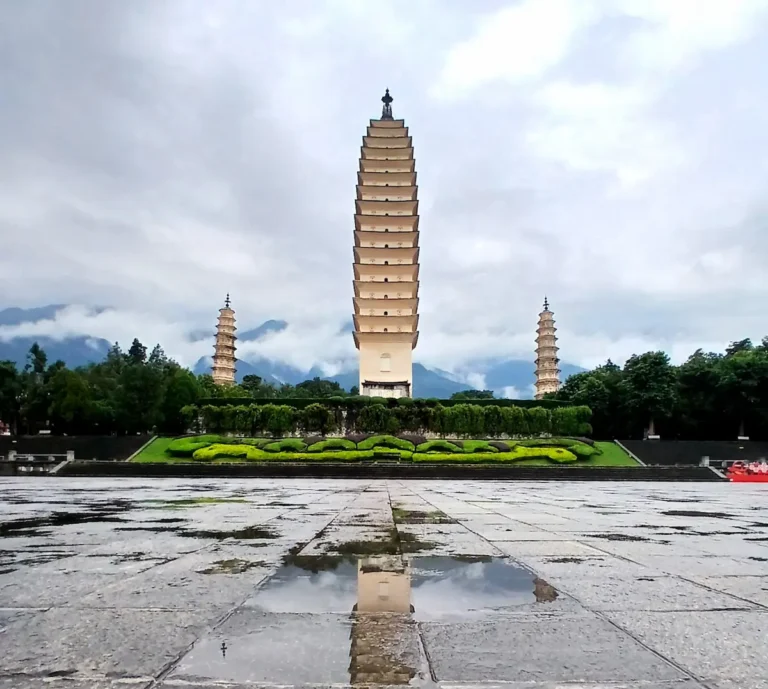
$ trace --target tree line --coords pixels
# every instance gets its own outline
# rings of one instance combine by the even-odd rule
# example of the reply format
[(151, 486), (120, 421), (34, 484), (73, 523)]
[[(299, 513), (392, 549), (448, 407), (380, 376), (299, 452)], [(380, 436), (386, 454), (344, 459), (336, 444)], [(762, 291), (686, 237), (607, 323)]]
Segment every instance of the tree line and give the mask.
[(34, 434), (46, 429), (54, 434), (80, 435), (91, 434), (133, 434), (153, 431), (172, 434), (185, 432), (187, 421), (181, 409), (207, 398), (268, 398), (277, 400), (295, 397), (324, 397), (349, 395), (337, 383), (316, 378), (296, 385), (271, 385), (255, 375), (245, 376), (241, 384), (223, 387), (216, 385), (210, 375), (196, 375), (169, 358), (158, 344), (150, 352), (137, 338), (125, 353), (116, 343), (101, 362), (70, 369), (61, 360), (50, 363), (44, 350), (36, 343), (30, 348), (25, 365), (20, 368), (12, 361), (0, 361), (0, 420), (15, 434)]
[(598, 438), (637, 438), (657, 434), (666, 439), (713, 440), (734, 440), (739, 436), (747, 436), (753, 439), (768, 439), (768, 336), (756, 345), (749, 339), (734, 342), (722, 353), (696, 351), (682, 364), (673, 366), (664, 351), (650, 352), (630, 357), (622, 367), (609, 361), (593, 370), (570, 376), (558, 392), (548, 396), (572, 404), (589, 406), (593, 413), (592, 422), (594, 436)]

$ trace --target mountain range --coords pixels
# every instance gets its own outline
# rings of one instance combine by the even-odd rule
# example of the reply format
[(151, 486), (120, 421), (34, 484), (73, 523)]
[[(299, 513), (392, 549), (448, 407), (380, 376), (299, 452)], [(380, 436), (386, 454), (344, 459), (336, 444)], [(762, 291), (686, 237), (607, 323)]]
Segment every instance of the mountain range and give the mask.
[[(419, 397), (445, 398), (456, 392), (478, 386), (492, 390), (500, 397), (531, 398), (535, 367), (532, 360), (493, 358), (469, 362), (462, 366), (460, 374), (428, 368), (416, 361), (413, 368), (413, 389)], [(4, 339), (0, 330), (0, 360), (15, 361), (20, 367), (25, 364), (28, 350), (35, 341), (44, 349), (50, 362), (62, 360), (71, 368), (102, 360), (112, 344), (106, 340), (85, 334), (57, 339), (46, 336), (16, 336)], [(262, 358), (252, 358), (247, 361), (239, 360), (237, 367), (237, 380), (248, 374), (258, 375), (267, 382), (295, 384), (316, 377), (337, 381), (346, 391), (358, 384), (358, 370), (349, 370), (333, 376), (326, 376), (318, 366), (303, 370), (278, 361)], [(0, 328), (52, 319), (66, 305), (50, 305), (28, 309), (14, 307), (0, 310)], [(239, 341), (256, 341), (286, 328), (288, 324), (282, 320), (268, 320), (255, 328), (239, 332)], [(191, 369), (197, 374), (210, 372), (211, 357), (201, 357)], [(213, 332), (200, 330), (188, 333), (189, 341), (213, 340)], [(583, 369), (574, 365), (562, 363), (562, 380)], [(473, 386), (467, 384), (468, 379), (474, 382)], [(131, 343), (122, 343), (126, 348)]]

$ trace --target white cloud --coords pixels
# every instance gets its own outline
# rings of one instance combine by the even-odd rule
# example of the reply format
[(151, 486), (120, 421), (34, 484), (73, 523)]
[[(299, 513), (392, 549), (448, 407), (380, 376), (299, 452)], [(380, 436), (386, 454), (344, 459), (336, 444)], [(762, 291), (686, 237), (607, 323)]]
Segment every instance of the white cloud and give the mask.
[(566, 82), (554, 82), (539, 89), (532, 98), (541, 115), (527, 132), (527, 143), (537, 156), (558, 162), (578, 171), (614, 173), (622, 187), (629, 188), (665, 173), (669, 173), (685, 161), (685, 155), (678, 145), (674, 133), (664, 123), (654, 120), (648, 111), (656, 95), (650, 87), (638, 85), (619, 86), (596, 82), (581, 84)]
[(434, 97), (452, 99), (462, 97), (483, 86), (496, 81), (513, 84), (539, 78), (556, 65), (565, 57), (578, 33), (599, 17), (594, 0), (524, 0), (516, 4), (483, 17), (470, 37), (452, 46), (448, 51), (442, 71), (431, 92)]
[(767, 0), (623, 0), (620, 6), (623, 13), (647, 23), (631, 36), (624, 46), (623, 59), (635, 69), (652, 71), (657, 74), (688, 66), (703, 53), (722, 49), (747, 39), (756, 29), (760, 18), (768, 9)]

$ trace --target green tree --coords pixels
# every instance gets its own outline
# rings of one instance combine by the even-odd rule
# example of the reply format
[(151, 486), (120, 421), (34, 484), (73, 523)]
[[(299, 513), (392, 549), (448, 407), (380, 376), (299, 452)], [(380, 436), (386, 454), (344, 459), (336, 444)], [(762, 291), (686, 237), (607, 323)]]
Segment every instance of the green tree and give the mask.
[(311, 398), (324, 398), (340, 396), (342, 397), (347, 395), (346, 391), (341, 387), (339, 383), (334, 381), (324, 380), (317, 376), (310, 380), (306, 380), (296, 385), (294, 391), (296, 397)]
[(627, 403), (637, 423), (647, 424), (648, 435), (655, 435), (655, 420), (671, 415), (677, 399), (677, 382), (675, 372), (666, 353), (659, 351), (630, 356), (623, 369)]
[(452, 394), (450, 399), (455, 400), (489, 399), (494, 399), (495, 397), (493, 390), (480, 390), (472, 389), (474, 390), (459, 391)]
[(94, 403), (93, 394), (87, 377), (84, 371), (72, 370), (60, 368), (51, 376), (50, 389), (51, 401), (49, 415), (53, 428), (57, 432), (64, 432), (68, 434), (87, 434), (93, 430), (94, 422)]
[(138, 364), (144, 363), (146, 360), (146, 356), (147, 348), (135, 337), (129, 350), (127, 356), (129, 363)]
[(718, 387), (721, 393), (725, 412), (729, 415), (738, 419), (738, 432), (741, 436), (745, 435), (745, 428), (747, 419), (761, 403), (767, 401), (766, 396), (768, 389), (768, 356), (765, 352), (748, 349), (743, 349), (724, 357), (719, 366), (720, 378)]
[(181, 410), (198, 402), (201, 392), (198, 378), (188, 370), (182, 368), (177, 365), (167, 367), (164, 394), (161, 407), (162, 421), (162, 429), (168, 433), (182, 433), (186, 431), (190, 420), (189, 416)]
[(0, 361), (0, 419), (10, 427), (12, 433), (16, 433), (18, 428), (20, 407), (20, 401), (22, 390), (22, 380), (14, 362), (8, 361)]

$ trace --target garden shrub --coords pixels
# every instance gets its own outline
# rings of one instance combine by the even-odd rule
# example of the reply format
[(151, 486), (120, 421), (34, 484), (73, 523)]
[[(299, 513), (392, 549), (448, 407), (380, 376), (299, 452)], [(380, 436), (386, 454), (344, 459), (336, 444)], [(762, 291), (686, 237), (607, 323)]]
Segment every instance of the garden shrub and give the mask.
[(503, 407), (502, 412), (504, 433), (511, 437), (526, 435), (529, 431), (529, 426), (527, 420), (527, 411), (519, 407)]
[(490, 441), (488, 446), (494, 447), (501, 452), (508, 452), (510, 449), (510, 444), (506, 442), (500, 441)]
[(306, 444), (299, 438), (289, 438), (266, 444), (263, 448), (265, 451), (274, 453), (277, 452), (304, 452), (307, 448)]
[(415, 449), (413, 443), (403, 440), (391, 435), (374, 435), (357, 444), (358, 450), (371, 450), (377, 447), (387, 447), (396, 449), (412, 451)]
[(213, 444), (206, 447), (196, 450), (192, 456), (195, 461), (211, 461), (222, 458), (256, 460), (268, 457), (268, 455), (263, 451), (250, 445), (220, 444)]
[(550, 448), (540, 447), (534, 448), (516, 447), (508, 452), (485, 452), (448, 454), (414, 453), (412, 458), (413, 462), (431, 462), (486, 463), (495, 463), (512, 462), (533, 459), (546, 459), (558, 463), (568, 463), (577, 461), (576, 455), (563, 448)]
[(376, 433), (381, 433), (387, 430), (391, 415), (387, 407), (383, 404), (370, 404), (362, 409), (359, 414), (357, 426), (361, 430)]
[(296, 421), (296, 414), (293, 407), (286, 405), (280, 405), (268, 404), (261, 407), (261, 419), (263, 427), (266, 430), (274, 437), (278, 438), (291, 432), (295, 429)]
[(315, 403), (309, 405), (300, 412), (301, 425), (307, 432), (317, 432), (324, 436), (337, 426), (335, 414), (327, 407), (319, 403)]
[[(466, 453), (487, 452), (494, 453), (498, 452), (500, 450), (487, 441), (483, 440), (468, 440), (463, 442), (463, 451)], [(486, 410), (491, 408), (493, 407), (486, 407)]]
[(356, 448), (356, 444), (350, 440), (341, 438), (333, 438), (314, 443), (314, 444), (308, 446), (306, 451), (311, 453), (333, 451), (354, 451)]
[(401, 433), (396, 436), (400, 439), (411, 443), (415, 446), (427, 442), (427, 437), (423, 435), (410, 433)]
[(289, 452), (277, 454), (266, 454), (263, 459), (271, 461), (328, 461), (332, 462), (343, 461), (359, 461), (370, 460), (374, 458), (374, 451), (334, 451), (332, 452), (326, 452), (308, 453), (310, 452), (297, 453)]
[(192, 457), (195, 451), (210, 445), (211, 441), (194, 438), (184, 437), (186, 438), (178, 438), (171, 441), (165, 451), (168, 455), (175, 457)]
[(501, 407), (495, 406), (487, 406), (483, 408), (483, 421), (485, 432), (488, 436), (495, 437), (501, 436), (504, 432), (504, 415)]
[(420, 444), (415, 448), (416, 452), (422, 453), (435, 452), (450, 453), (457, 452), (461, 452), (462, 450), (458, 445), (446, 440), (432, 440)]
[(358, 446), (362, 442), (373, 436), (369, 433), (350, 433), (346, 435), (346, 439), (350, 440)]
[(404, 450), (386, 447), (375, 447), (372, 451), (375, 458), (396, 455), (405, 460), (410, 460), (413, 454), (413, 452), (409, 450)]

